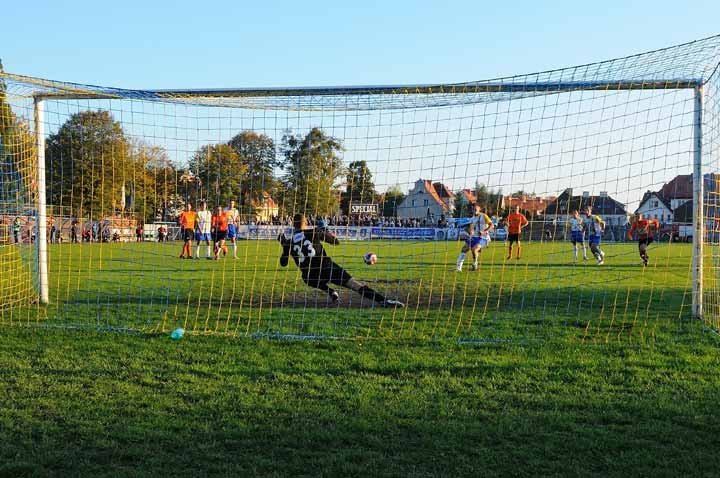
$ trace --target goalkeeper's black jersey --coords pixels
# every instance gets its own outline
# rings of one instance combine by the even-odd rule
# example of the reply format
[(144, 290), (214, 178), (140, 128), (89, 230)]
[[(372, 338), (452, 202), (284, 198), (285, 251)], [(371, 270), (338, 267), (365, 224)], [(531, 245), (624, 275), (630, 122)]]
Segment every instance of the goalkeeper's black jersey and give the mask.
[(327, 231), (314, 229), (295, 231), (290, 239), (281, 236), (281, 243), (283, 247), (282, 255), (280, 259), (281, 265), (287, 266), (288, 256), (292, 258), (301, 271), (303, 277), (309, 277), (320, 274), (321, 270), (332, 266), (332, 260), (326, 253), (321, 242), (326, 242), (330, 244), (338, 244), (339, 242), (335, 236)]

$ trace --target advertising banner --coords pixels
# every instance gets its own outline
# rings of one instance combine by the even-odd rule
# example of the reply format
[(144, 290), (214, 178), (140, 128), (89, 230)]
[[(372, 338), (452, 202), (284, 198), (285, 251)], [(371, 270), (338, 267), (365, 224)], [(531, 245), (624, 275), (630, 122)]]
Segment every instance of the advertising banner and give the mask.
[(368, 204), (350, 203), (350, 215), (378, 215), (379, 209), (377, 204)]
[[(332, 226), (327, 229), (342, 241), (350, 241), (380, 239), (409, 240), (457, 240), (457, 229), (451, 228), (433, 228), (429, 227), (419, 228), (409, 228), (362, 226)], [(279, 234), (285, 233), (289, 236), (292, 232), (292, 226), (270, 226), (266, 225), (260, 226), (244, 225), (239, 227), (238, 234), (239, 239), (256, 240), (276, 240)]]

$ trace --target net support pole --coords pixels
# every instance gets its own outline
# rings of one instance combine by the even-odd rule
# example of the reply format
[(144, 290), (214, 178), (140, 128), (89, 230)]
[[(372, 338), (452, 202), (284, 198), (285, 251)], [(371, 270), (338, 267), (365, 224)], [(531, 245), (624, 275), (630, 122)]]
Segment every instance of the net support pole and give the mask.
[(702, 163), (702, 151), (703, 95), (703, 86), (698, 84), (695, 89), (693, 148), (693, 247), (692, 270), (692, 316), (698, 318), (702, 318), (703, 312), (703, 261), (704, 229), (704, 183)]
[(49, 303), (49, 296), (47, 235), (46, 189), (45, 166), (45, 122), (44, 101), (40, 98), (35, 98), (34, 103), (34, 117), (37, 153), (36, 175), (36, 186), (37, 190), (36, 203), (36, 218), (37, 236), (36, 245), (37, 249), (38, 269), (37, 279), (40, 303), (45, 304)]

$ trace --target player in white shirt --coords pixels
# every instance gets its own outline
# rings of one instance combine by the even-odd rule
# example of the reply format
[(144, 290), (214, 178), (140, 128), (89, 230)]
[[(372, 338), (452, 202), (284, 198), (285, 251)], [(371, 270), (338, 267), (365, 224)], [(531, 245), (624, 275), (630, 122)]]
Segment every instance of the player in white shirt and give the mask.
[[(485, 213), (480, 212), (479, 216), (466, 226), (464, 233), (461, 238), (466, 239), (457, 261), (456, 272), (461, 272), (464, 261), (468, 252), (471, 252), (474, 260), (471, 270), (475, 271), (478, 267), (478, 256), (482, 249), (488, 246), (491, 241), (490, 232), (494, 226), (490, 218)], [(478, 233), (477, 237), (473, 234), (476, 229)]]
[(593, 215), (591, 206), (587, 206), (585, 212), (586, 216), (585, 220), (586, 230), (588, 233), (588, 241), (592, 252), (597, 261), (597, 265), (603, 265), (605, 254), (600, 248), (601, 238), (605, 228), (605, 224), (601, 217), (597, 215)]
[(228, 207), (225, 210), (228, 216), (228, 231), (227, 238), (231, 241), (233, 252), (234, 259), (238, 259), (237, 252), (237, 245), (236, 241), (239, 223), (239, 212), (237, 208), (235, 208), (235, 201), (231, 200)]
[(197, 229), (195, 233), (196, 247), (195, 259), (200, 259), (200, 245), (202, 241), (205, 241), (207, 252), (206, 259), (214, 259), (211, 256), (211, 241), (212, 213), (208, 210), (206, 201), (201, 201), (199, 210), (197, 213)]
[(587, 251), (585, 244), (585, 224), (582, 218), (581, 218), (578, 210), (574, 210), (568, 222), (570, 229), (571, 237), (570, 239), (573, 246), (574, 254), (574, 260), (577, 261), (578, 257), (578, 243), (582, 248), (584, 262), (588, 260)]

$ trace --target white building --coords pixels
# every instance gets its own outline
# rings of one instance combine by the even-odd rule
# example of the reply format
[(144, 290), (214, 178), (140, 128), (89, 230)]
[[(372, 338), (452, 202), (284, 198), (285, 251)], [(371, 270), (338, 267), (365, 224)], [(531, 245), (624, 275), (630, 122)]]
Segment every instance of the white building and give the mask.
[(661, 223), (672, 224), (673, 220), (673, 208), (667, 203), (665, 199), (656, 192), (647, 191), (644, 196), (635, 212), (637, 214), (643, 214), (644, 217), (652, 219), (656, 219)]

